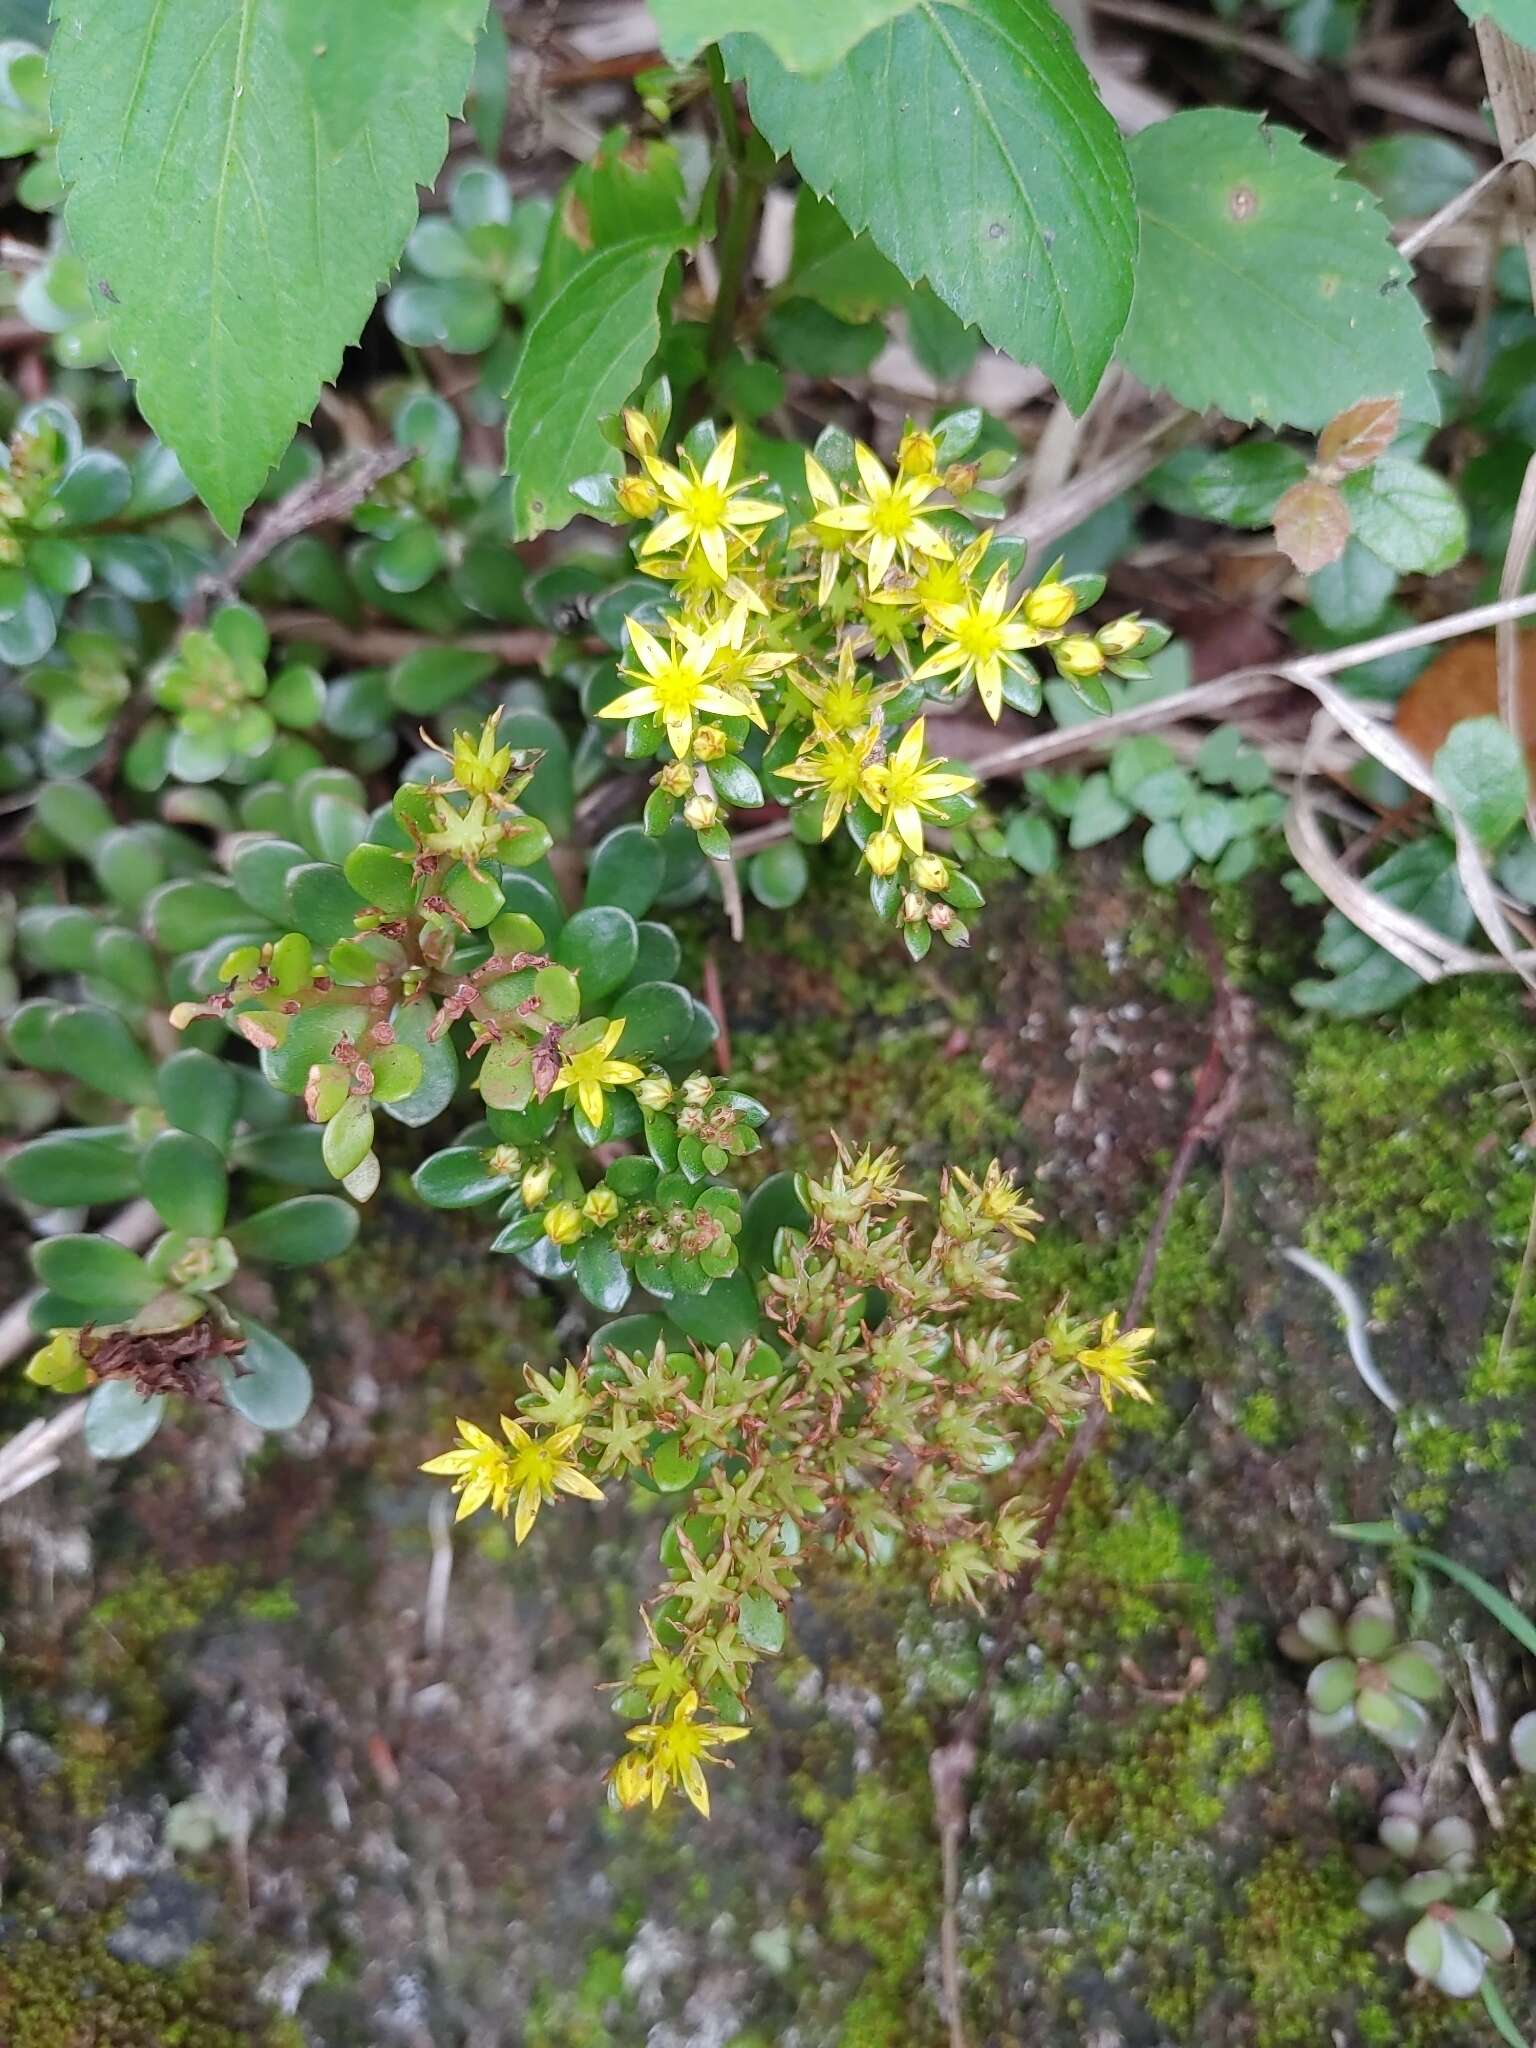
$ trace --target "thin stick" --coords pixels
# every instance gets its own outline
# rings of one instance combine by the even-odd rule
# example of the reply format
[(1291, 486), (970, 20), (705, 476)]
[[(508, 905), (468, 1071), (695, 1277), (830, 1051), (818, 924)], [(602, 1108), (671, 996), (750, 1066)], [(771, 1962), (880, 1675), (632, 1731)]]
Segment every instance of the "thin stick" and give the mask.
[(1127, 491), (1201, 430), (1203, 417), (1180, 408), (1165, 414), (1108, 460), (1079, 477), (1044, 502), (1024, 508), (999, 524), (997, 532), (1022, 539), (1033, 549), (1047, 546)]
[(212, 604), (232, 599), (244, 578), (283, 542), (316, 526), (344, 518), (375, 489), (378, 483), (411, 460), (413, 449), (387, 446), (350, 457), (296, 487), (271, 508), (234, 550), (223, 567), (198, 581), (183, 612), (187, 625), (200, 626)]
[[(278, 609), (263, 615), (272, 637), (283, 641), (306, 640), (368, 666), (393, 664), (422, 649), (448, 644), (439, 636), (396, 627), (374, 626), (354, 627), (325, 613), (298, 609)], [(453, 647), (492, 654), (511, 667), (538, 667), (554, 644), (555, 634), (541, 628), (510, 628), (502, 630), (454, 635)]]

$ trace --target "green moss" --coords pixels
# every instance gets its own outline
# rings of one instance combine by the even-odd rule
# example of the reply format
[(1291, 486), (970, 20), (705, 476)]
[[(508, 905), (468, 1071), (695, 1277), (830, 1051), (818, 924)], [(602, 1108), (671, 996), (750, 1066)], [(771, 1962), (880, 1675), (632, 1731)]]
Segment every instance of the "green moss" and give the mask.
[(230, 1596), (236, 1576), (231, 1566), (207, 1566), (169, 1574), (154, 1563), (97, 1603), (85, 1618), (77, 1638), (72, 1674), (84, 1691), (105, 1696), (111, 1707), (107, 1718), (65, 1716), (56, 1732), (63, 1778), (77, 1811), (87, 1816), (100, 1811), (122, 1779), (147, 1765), (160, 1746), (172, 1712), (164, 1648), (169, 1639), (196, 1628)]
[(924, 2039), (917, 2015), (928, 2007), (923, 1987), (926, 1956), (937, 1931), (942, 1894), (938, 1852), (925, 1773), (917, 1772), (910, 1784), (893, 1784), (889, 1769), (861, 1776), (848, 1800), (831, 1807), (823, 1825), (820, 1861), (826, 1904), (825, 1930), (835, 1942), (859, 1947), (870, 1960), (843, 2012), (838, 2035), (839, 2048), (918, 2048)]
[(1120, 1977), (1132, 1957), (1139, 1996), (1148, 2013), (1180, 2041), (1198, 2039), (1197, 2021), (1219, 1983), (1213, 1952), (1226, 1888), (1209, 1840), (1244, 1783), (1267, 1766), (1273, 1751), (1261, 1702), (1245, 1695), (1220, 1708), (1196, 1699), (1106, 1735), (1106, 1752), (1098, 1759), (1045, 1763), (1020, 1799), (1044, 1853), (1050, 1883), (1038, 1909), (1042, 1922), (1071, 1928), (1071, 1942), (1049, 1952), (1045, 1976), (1059, 1985), (1089, 1960)]
[(740, 1083), (765, 1096), (777, 1112), (773, 1148), (759, 1156), (764, 1171), (826, 1163), (828, 1132), (838, 1132), (855, 1145), (900, 1145), (919, 1173), (933, 1175), (950, 1160), (973, 1164), (1006, 1149), (1015, 1135), (1012, 1120), (1001, 1108), (975, 1055), (945, 1056), (930, 1030), (853, 1031), (845, 1021), (825, 1019), (763, 1037), (741, 1039), (736, 1050)]
[(303, 2048), (303, 2035), (295, 2022), (265, 2013), (229, 1966), (208, 1950), (198, 1950), (174, 1971), (163, 1972), (117, 1961), (105, 1947), (110, 1921), (61, 1918), (8, 1932), (0, 1946), (0, 2039), (19, 2048)]
[(1499, 1209), (1499, 1181), (1517, 1175), (1524, 1193), (1516, 1209), (1522, 1242), (1530, 1195), (1528, 1173), (1511, 1165), (1508, 1155), (1523, 1123), (1523, 1104), (1496, 1092), (1515, 1075), (1509, 1058), (1529, 1039), (1519, 991), (1490, 977), (1473, 977), (1423, 992), (1391, 1020), (1326, 1020), (1311, 1026), (1297, 1083), (1297, 1098), (1317, 1126), (1317, 1168), (1327, 1196), (1308, 1233), (1315, 1251), (1341, 1266), (1374, 1241), (1405, 1262), (1430, 1235)]
[[(1146, 1319), (1157, 1327), (1151, 1385), (1173, 1373), (1193, 1373), (1204, 1379), (1230, 1379), (1235, 1366), (1226, 1342), (1234, 1315), (1234, 1285), (1230, 1269), (1211, 1254), (1220, 1221), (1220, 1190), (1212, 1183), (1191, 1179), (1176, 1202), (1159, 1258)], [(1105, 1239), (1075, 1239), (1060, 1225), (1046, 1224), (1034, 1245), (1021, 1247), (1010, 1266), (1010, 1282), (1019, 1300), (1014, 1317), (1020, 1330), (1034, 1331), (1064, 1296), (1082, 1313), (1096, 1313), (1127, 1299), (1161, 1198), (1161, 1190), (1150, 1192), (1136, 1215)]]
[(1355, 1903), (1360, 1880), (1340, 1850), (1311, 1858), (1294, 1844), (1282, 1844), (1270, 1850), (1243, 1890), (1243, 1910), (1228, 1930), (1226, 1952), (1236, 1972), (1241, 1973), (1255, 2018), (1254, 2048), (1311, 2048), (1332, 2038), (1330, 2024), (1350, 1995), (1376, 1997), (1381, 1989), (1381, 1968), (1370, 1946), (1371, 1930)]
[(1142, 1486), (1115, 1502), (1105, 1468), (1096, 1465), (1085, 1471), (1074, 1490), (1040, 1579), (1039, 1601), (1061, 1628), (1075, 1655), (1091, 1661), (1106, 1637), (1120, 1644), (1131, 1644), (1176, 1615), (1208, 1650), (1215, 1642), (1210, 1559), (1186, 1544), (1181, 1516), (1174, 1503)]
[(1246, 1398), (1239, 1412), (1239, 1425), (1250, 1440), (1263, 1449), (1276, 1450), (1289, 1439), (1290, 1428), (1281, 1404), (1276, 1395), (1267, 1390), (1259, 1390)]

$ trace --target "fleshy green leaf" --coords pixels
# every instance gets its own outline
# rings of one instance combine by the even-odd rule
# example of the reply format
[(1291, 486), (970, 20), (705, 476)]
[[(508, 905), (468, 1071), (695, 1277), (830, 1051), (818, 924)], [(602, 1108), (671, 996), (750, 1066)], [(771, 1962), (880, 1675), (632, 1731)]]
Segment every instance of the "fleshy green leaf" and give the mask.
[(229, 1405), (259, 1428), (270, 1431), (291, 1429), (305, 1416), (312, 1398), (312, 1379), (305, 1362), (271, 1331), (255, 1322), (242, 1319), (247, 1347), (235, 1363), (223, 1362), (219, 1369)]
[(757, 34), (729, 39), (726, 61), (746, 81), (754, 122), (777, 151), (790, 154), (809, 186), (832, 201), (854, 232), (865, 231), (911, 283), (926, 277), (941, 300), (1002, 350), (1045, 369), (1069, 403), (1080, 411), (1094, 392), (1128, 313), (1138, 233), (1124, 145), (1058, 15), (1042, 0), (920, 0), (917, 5), (865, 36), (838, 67), (815, 79), (793, 74)]
[(96, 1458), (115, 1459), (132, 1455), (153, 1437), (165, 1413), (166, 1395), (143, 1396), (127, 1381), (109, 1380), (97, 1386), (88, 1398), (84, 1421), (84, 1434), (87, 1446)]
[(464, 1145), (438, 1152), (425, 1160), (412, 1176), (412, 1184), (424, 1201), (434, 1208), (447, 1209), (467, 1208), (508, 1192), (509, 1182), (506, 1174), (491, 1171), (486, 1164), (486, 1152), (480, 1148)]
[(46, 1207), (56, 1207), (124, 1202), (139, 1191), (137, 1152), (127, 1127), (59, 1130), (36, 1138), (9, 1155), (0, 1171), (7, 1187), (24, 1200)]
[(1437, 418), (1423, 318), (1409, 288), (1410, 268), (1389, 244), (1385, 222), (1371, 197), (1290, 132), (1242, 111), (1186, 111), (1145, 129), (1130, 143), (1143, 231), (1135, 298), (1119, 353), (1134, 375), (1198, 411), (1214, 405), (1234, 419), (1316, 428), (1365, 394), (1400, 397), (1410, 418)]
[(839, 62), (869, 31), (910, 10), (916, 0), (814, 0), (785, 0), (769, 9), (758, 0), (650, 0), (663, 52), (672, 63), (685, 63), (710, 42), (740, 31), (756, 31), (792, 72), (819, 72)]
[(223, 1229), (228, 1199), (228, 1177), (221, 1153), (204, 1138), (177, 1129), (157, 1133), (145, 1151), (142, 1162), (143, 1190), (167, 1229), (198, 1237), (213, 1237)]
[(160, 1286), (137, 1253), (105, 1237), (88, 1233), (50, 1237), (33, 1248), (33, 1266), (44, 1287), (93, 1312), (94, 1318), (108, 1323), (128, 1320), (160, 1292)]
[(275, 1264), (296, 1265), (322, 1263), (348, 1250), (358, 1233), (358, 1212), (348, 1201), (326, 1194), (301, 1195), (276, 1204), (241, 1222), (229, 1234), (242, 1259)]
[(462, 105), (486, 0), (175, 0), (75, 0), (60, 16), (49, 65), (71, 239), (92, 281), (92, 307), (106, 320), (115, 356), (137, 384), (138, 405), (230, 534), (361, 328), (417, 214), (417, 186), (432, 183), (447, 147), (447, 117)]
[(585, 257), (527, 330), (508, 395), (507, 468), (512, 478), (514, 537), (523, 541), (564, 525), (586, 509), (569, 487), (575, 480), (599, 473), (618, 474), (620, 459), (601, 431), (601, 422), (615, 414), (634, 391), (659, 339), (658, 302), (672, 244), (641, 238), (598, 249)]

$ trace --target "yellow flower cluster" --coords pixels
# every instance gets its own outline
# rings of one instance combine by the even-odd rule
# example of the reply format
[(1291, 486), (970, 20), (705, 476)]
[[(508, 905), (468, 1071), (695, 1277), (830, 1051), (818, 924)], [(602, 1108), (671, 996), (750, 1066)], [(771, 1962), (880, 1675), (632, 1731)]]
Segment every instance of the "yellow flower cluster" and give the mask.
[(964, 915), (983, 901), (953, 855), (931, 850), (927, 833), (964, 823), (976, 779), (928, 750), (930, 708), (950, 705), (973, 689), (989, 715), (1039, 709), (1043, 686), (1028, 651), (1047, 651), (1058, 674), (1101, 709), (1109, 707), (1102, 672), (1133, 678), (1167, 637), (1164, 629), (1129, 617), (1093, 633), (1073, 628), (1078, 614), (1100, 594), (1102, 578), (1064, 576), (1058, 563), (1038, 583), (1011, 596), (1022, 553), (1015, 544), (974, 527), (963, 509), (976, 483), (977, 465), (959, 460), (981, 425), (906, 431), (891, 470), (870, 447), (835, 435), (803, 458), (808, 515), (798, 523), (739, 468), (738, 431), (694, 428), (673, 463), (658, 453), (659, 418), (630, 409), (622, 423), (638, 468), (611, 487), (618, 511), (649, 526), (635, 547), (638, 567), (673, 588), (672, 604), (659, 625), (630, 616), (620, 687), (599, 715), (630, 722), (629, 755), (662, 755), (646, 816), (649, 829), (663, 831), (679, 814), (713, 858), (730, 856), (727, 810), (778, 798), (791, 804), (799, 836), (827, 839), (844, 826), (859, 845), (877, 907), (904, 928), (910, 950), (919, 958), (935, 933), (964, 944)]

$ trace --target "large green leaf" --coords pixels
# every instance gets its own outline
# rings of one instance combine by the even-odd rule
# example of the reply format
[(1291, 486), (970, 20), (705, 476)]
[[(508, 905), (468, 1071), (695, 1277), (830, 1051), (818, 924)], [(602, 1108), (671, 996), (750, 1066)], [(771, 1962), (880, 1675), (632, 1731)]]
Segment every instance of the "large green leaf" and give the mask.
[(1536, 0), (1457, 0), (1463, 12), (1474, 22), (1485, 16), (1490, 17), (1507, 36), (1528, 47), (1536, 48)]
[(602, 420), (612, 416), (632, 393), (659, 341), (658, 303), (671, 245), (641, 238), (594, 251), (576, 269), (528, 329), (508, 396), (507, 467), (511, 476), (516, 539), (526, 539), (566, 524), (586, 508), (569, 491), (572, 481), (603, 472), (617, 474), (620, 458), (601, 433)]
[(755, 31), (772, 47), (777, 57), (793, 72), (817, 72), (834, 65), (871, 30), (912, 9), (916, 0), (778, 0), (773, 7), (764, 7), (761, 0), (649, 0), (664, 54), (674, 63), (685, 63), (707, 44), (737, 31)]
[(1130, 144), (1143, 230), (1135, 299), (1119, 353), (1134, 375), (1199, 411), (1214, 405), (1233, 419), (1318, 429), (1340, 410), (1366, 396), (1397, 396), (1412, 418), (1437, 418), (1423, 317), (1409, 287), (1412, 271), (1389, 243), (1386, 222), (1372, 197), (1288, 130), (1266, 126), (1254, 115), (1229, 109), (1183, 112), (1142, 131)]
[(82, 0), (61, 9), (50, 65), (69, 228), (120, 364), (137, 383), (139, 409), (171, 448), (222, 526), (231, 533), (361, 328), (417, 214), (417, 186), (432, 183), (447, 148), (447, 117), (463, 104), (484, 0)]
[(731, 37), (725, 54), (732, 71), (746, 80), (754, 122), (778, 151), (790, 154), (811, 188), (832, 199), (851, 228), (866, 232), (911, 282), (926, 277), (942, 300), (1002, 350), (1046, 369), (1070, 404), (1081, 409), (1095, 389), (1129, 311), (1137, 229), (1129, 169), (1120, 137), (1057, 14), (1040, 0), (920, 0), (915, 7), (868, 34), (836, 69), (814, 78), (792, 74), (759, 35)]

